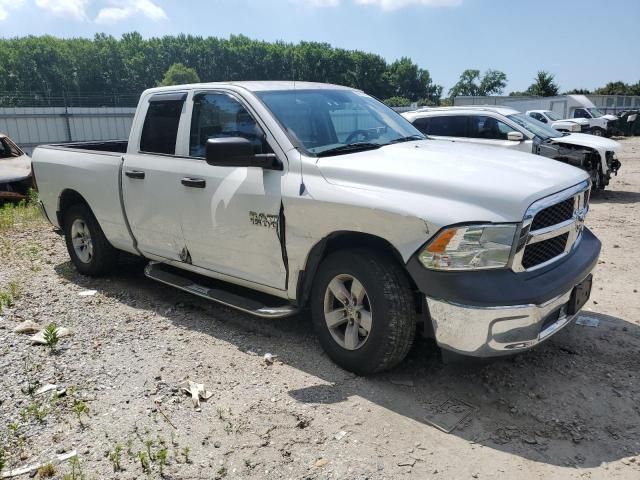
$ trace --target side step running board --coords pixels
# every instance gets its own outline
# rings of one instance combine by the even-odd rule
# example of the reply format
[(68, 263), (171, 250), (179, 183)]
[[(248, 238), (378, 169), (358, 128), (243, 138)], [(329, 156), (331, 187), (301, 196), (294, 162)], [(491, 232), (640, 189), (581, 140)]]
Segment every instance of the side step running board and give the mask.
[[(145, 275), (149, 278), (164, 284), (169, 285), (195, 295), (262, 318), (281, 318), (291, 316), (298, 312), (297, 308), (289, 304), (269, 306), (258, 300), (216, 287), (209, 287), (194, 281), (190, 276), (196, 276), (188, 272), (183, 272), (176, 268), (157, 262), (150, 262), (145, 268)], [(203, 283), (207, 282), (205, 277), (198, 276), (203, 279)]]

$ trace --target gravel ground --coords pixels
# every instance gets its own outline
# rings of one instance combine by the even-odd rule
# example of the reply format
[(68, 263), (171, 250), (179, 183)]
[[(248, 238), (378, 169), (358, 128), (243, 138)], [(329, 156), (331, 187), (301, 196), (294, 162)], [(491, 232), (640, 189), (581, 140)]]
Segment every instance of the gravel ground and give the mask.
[[(602, 256), (595, 276), (594, 291), (583, 317), (600, 321), (597, 327), (572, 325), (532, 352), (481, 364), (470, 362), (444, 365), (432, 345), (420, 340), (399, 369), (370, 378), (357, 377), (336, 367), (322, 352), (312, 333), (307, 313), (286, 320), (259, 320), (144, 279), (140, 263), (131, 262), (110, 278), (95, 280), (77, 274), (69, 262), (62, 239), (43, 223), (31, 223), (0, 233), (0, 291), (15, 280), (19, 298), (0, 314), (0, 444), (6, 449), (7, 469), (45, 461), (75, 449), (84, 478), (141, 478), (206, 479), (215, 478), (304, 479), (463, 478), (640, 479), (640, 261), (633, 248), (640, 237), (640, 138), (624, 140), (623, 168), (604, 194), (594, 197), (587, 223), (603, 242)], [(30, 344), (28, 335), (13, 334), (13, 328), (25, 320), (68, 327), (73, 334), (60, 339), (56, 353)], [(179, 387), (187, 379), (203, 384), (213, 395), (197, 409)], [(64, 395), (33, 395), (33, 390), (49, 382), (67, 390)], [(55, 466), (55, 479), (71, 473), (72, 465), (68, 461)], [(272, 365), (263, 360), (267, 352), (278, 356)], [(96, 295), (80, 296), (85, 290), (97, 290)]]

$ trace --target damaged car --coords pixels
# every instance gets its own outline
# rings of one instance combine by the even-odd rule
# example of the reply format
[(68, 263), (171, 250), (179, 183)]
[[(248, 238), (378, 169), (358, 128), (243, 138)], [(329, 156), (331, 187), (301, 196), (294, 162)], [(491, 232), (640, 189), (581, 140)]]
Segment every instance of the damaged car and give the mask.
[(620, 143), (609, 139), (586, 134), (561, 132), (527, 115), (507, 107), (477, 106), (466, 107), (425, 108), (403, 114), (418, 130), (432, 138), (457, 142), (474, 143), (536, 154), (563, 162), (582, 169), (589, 173), (594, 191), (604, 189), (609, 183), (612, 176), (616, 175), (621, 166), (617, 156), (621, 149)]
[(31, 160), (14, 142), (5, 135), (0, 133), (0, 201), (8, 200), (12, 201), (25, 199), (28, 195), (29, 189), (33, 186)]

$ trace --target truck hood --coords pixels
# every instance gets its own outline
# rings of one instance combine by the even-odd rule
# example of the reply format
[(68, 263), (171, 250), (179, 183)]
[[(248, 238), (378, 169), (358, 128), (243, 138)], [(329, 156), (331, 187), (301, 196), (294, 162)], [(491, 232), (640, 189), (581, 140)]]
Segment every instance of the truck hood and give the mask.
[(593, 148), (597, 150), (601, 150), (617, 152), (621, 150), (622, 146), (619, 142), (609, 139), (592, 135), (577, 133), (571, 133), (571, 134), (556, 138), (550, 139), (554, 143), (562, 143), (580, 146), (584, 146)]
[(7, 183), (19, 181), (28, 178), (31, 174), (31, 160), (26, 154), (21, 156), (12, 158), (0, 158), (0, 183)]
[(607, 114), (600, 117), (598, 118), (603, 118), (608, 120), (610, 121), (614, 121), (619, 119), (617, 116), (609, 114)]
[(520, 221), (526, 210), (534, 201), (577, 184), (588, 178), (586, 173), (574, 167), (536, 155), (511, 151), (506, 149), (459, 143), (426, 140), (385, 146), (375, 150), (317, 159), (317, 166), (328, 183), (347, 187), (379, 191), (391, 203), (400, 203), (399, 209), (413, 213), (428, 210), (430, 215), (450, 218), (460, 216), (461, 220)]

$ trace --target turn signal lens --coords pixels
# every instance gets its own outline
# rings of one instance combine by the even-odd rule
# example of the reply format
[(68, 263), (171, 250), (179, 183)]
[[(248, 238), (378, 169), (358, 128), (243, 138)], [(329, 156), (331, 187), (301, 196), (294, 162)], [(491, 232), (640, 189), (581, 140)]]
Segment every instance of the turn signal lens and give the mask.
[(516, 231), (516, 224), (492, 224), (488, 225), (472, 225), (448, 228), (440, 232), (426, 247), (419, 256), (420, 262), (427, 268), (437, 270), (469, 270), (503, 268), (508, 265)]

